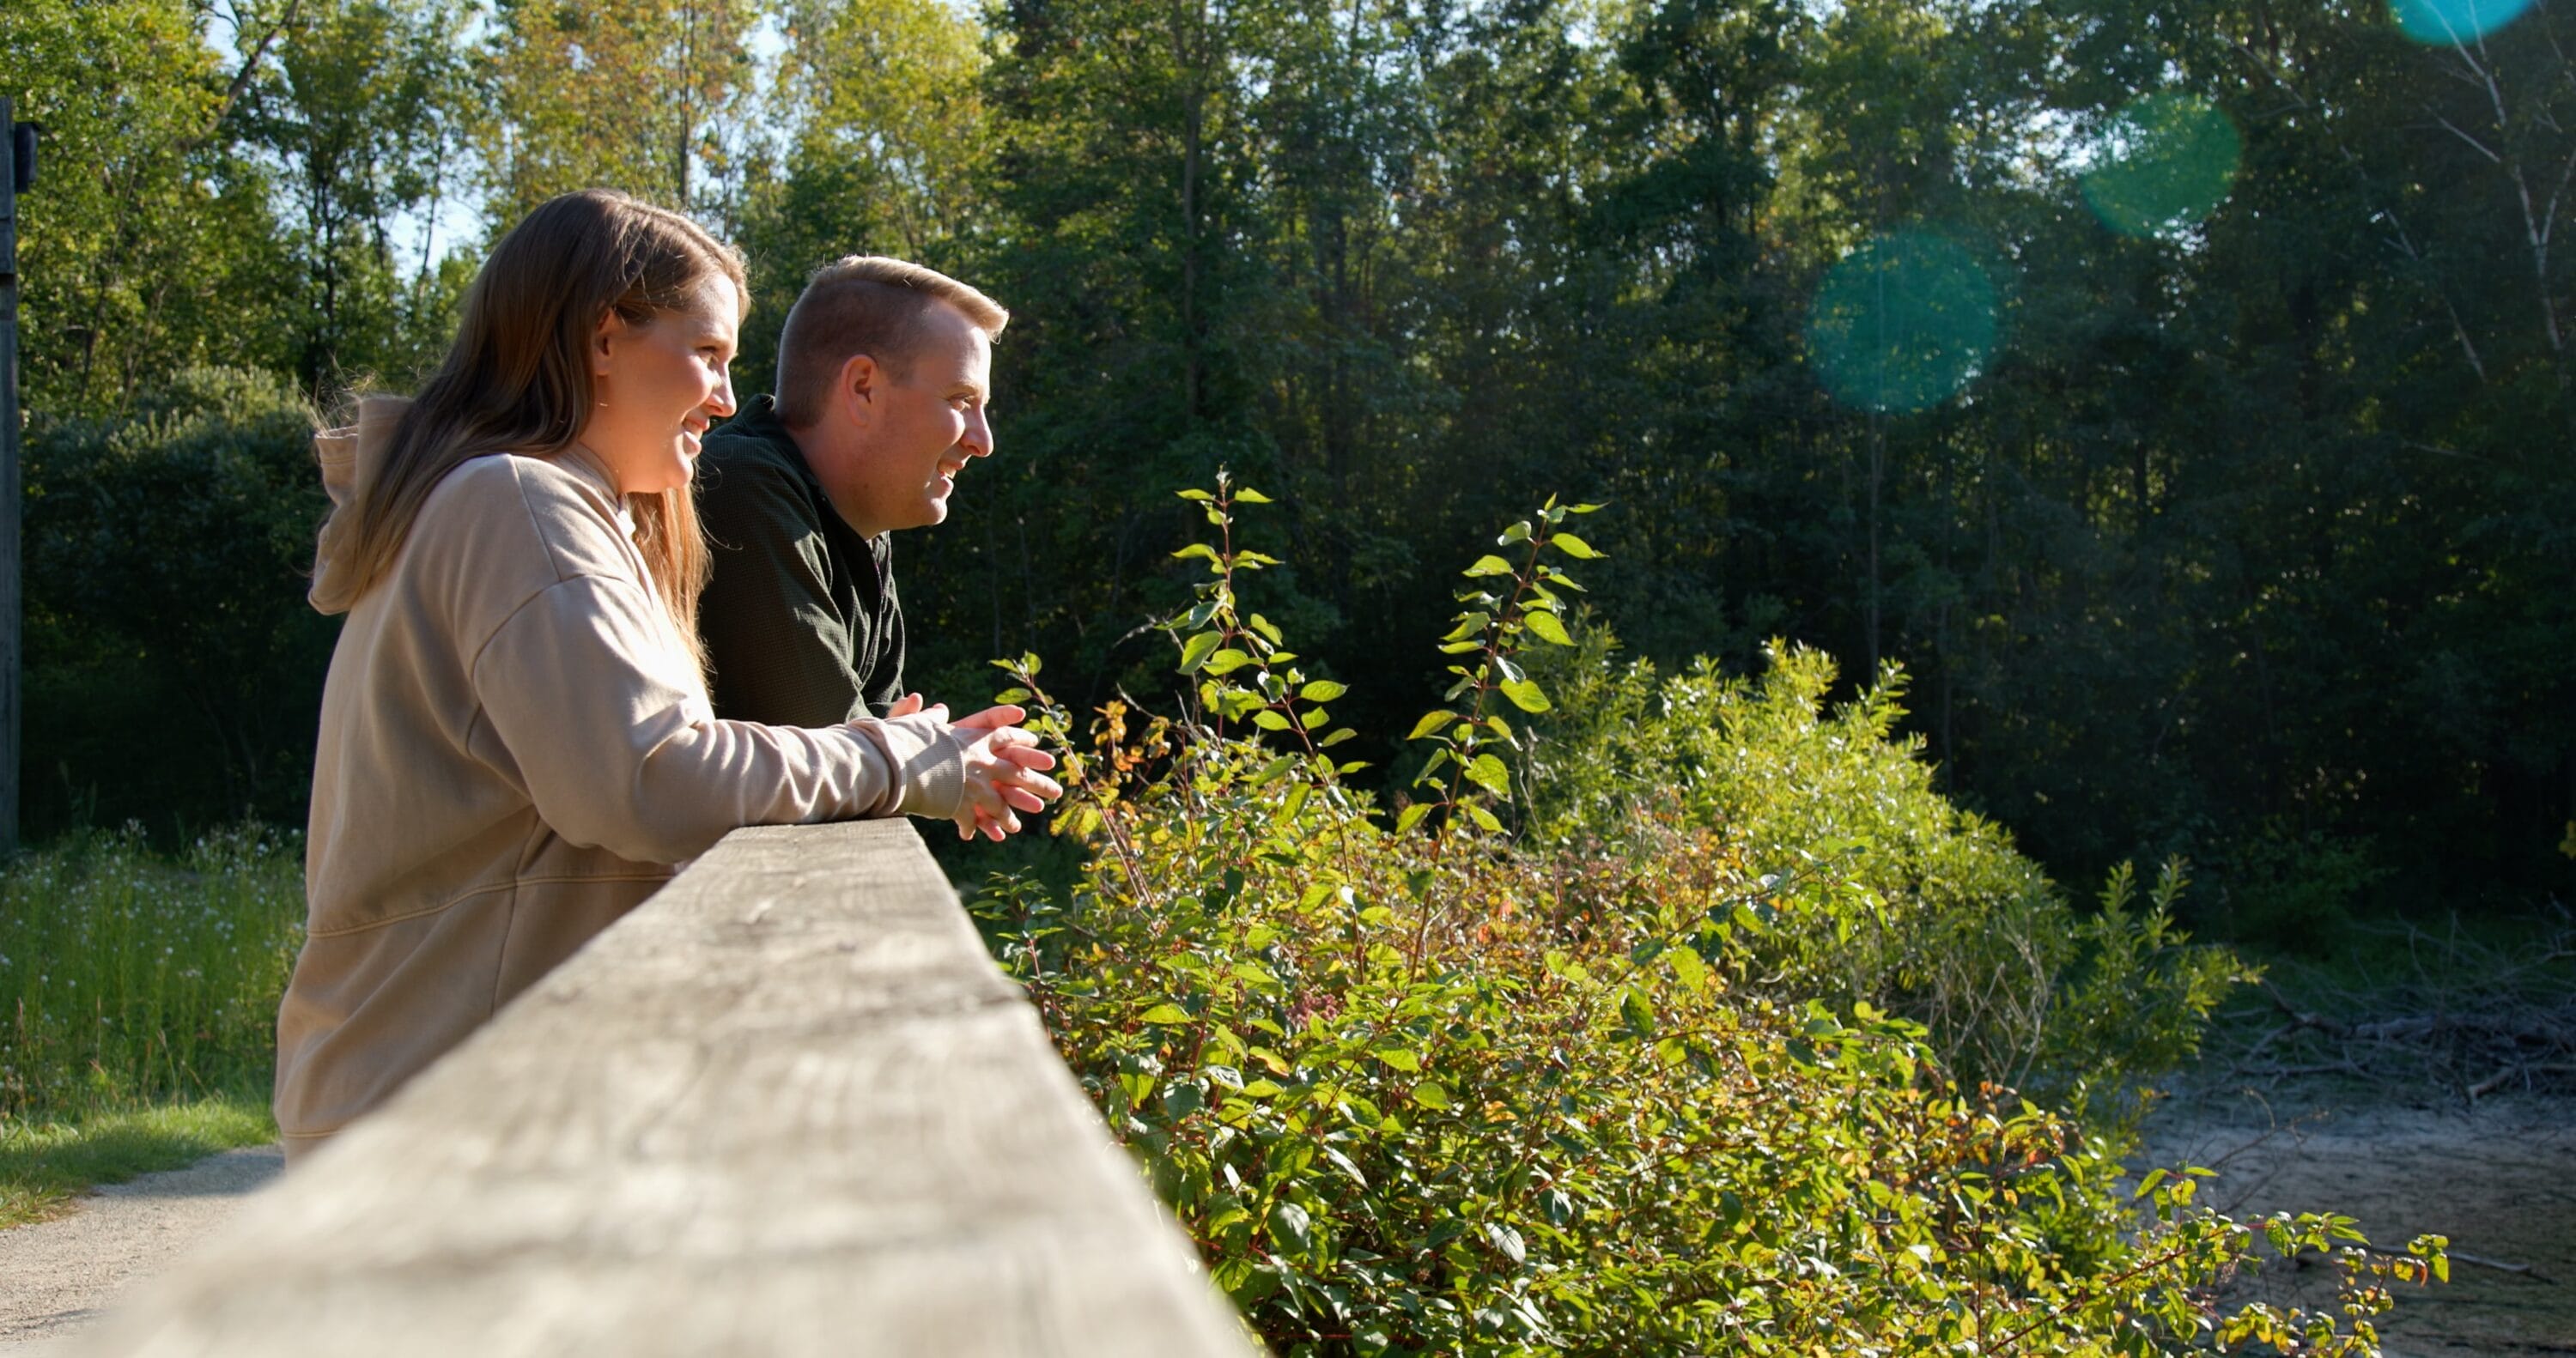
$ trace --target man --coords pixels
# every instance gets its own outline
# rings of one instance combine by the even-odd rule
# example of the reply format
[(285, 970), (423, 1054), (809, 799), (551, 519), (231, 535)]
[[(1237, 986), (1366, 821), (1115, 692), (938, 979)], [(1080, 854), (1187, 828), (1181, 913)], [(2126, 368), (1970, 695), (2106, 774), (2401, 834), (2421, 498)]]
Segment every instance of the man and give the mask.
[(705, 439), (697, 475), (699, 508), (711, 545), (713, 572), (699, 615), (713, 670), (712, 700), (719, 717), (810, 727), (917, 710), (920, 699), (903, 691), (905, 634), (892, 568), (890, 532), (942, 522), (960, 469), (993, 450), (987, 417), (991, 344), (1007, 324), (1008, 312), (976, 290), (927, 268), (884, 257), (848, 257), (817, 271), (791, 311), (781, 336), (776, 395), (759, 397)]

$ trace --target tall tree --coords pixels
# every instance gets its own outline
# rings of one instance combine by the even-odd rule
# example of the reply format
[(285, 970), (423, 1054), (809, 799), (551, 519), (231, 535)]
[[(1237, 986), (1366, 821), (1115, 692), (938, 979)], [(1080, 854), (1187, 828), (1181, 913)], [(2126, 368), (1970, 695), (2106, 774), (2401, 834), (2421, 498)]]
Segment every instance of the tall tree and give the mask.
[(754, 68), (748, 45), (759, 18), (754, 0), (598, 0), (572, 5), (550, 0), (500, 0), (491, 17), (483, 65), (489, 114), (474, 125), (474, 142), (484, 161), (487, 212), (495, 226), (513, 222), (550, 196), (585, 187), (613, 187), (680, 209), (723, 204), (737, 186), (722, 178), (710, 184), (700, 171), (710, 160), (728, 164), (738, 125), (749, 117)]
[(200, 29), (200, 10), (182, 0), (15, 0), (0, 10), (0, 86), (13, 92), (18, 116), (47, 126), (43, 184), (21, 198), (22, 350), (27, 410), (36, 417), (86, 414), (121, 406), (143, 385), (196, 361), (275, 366), (287, 352), (272, 282), (282, 263), (275, 252), (269, 177), (233, 138), (240, 99), (292, 18), (292, 5), (276, 12), (231, 10), (233, 59), (220, 58)]

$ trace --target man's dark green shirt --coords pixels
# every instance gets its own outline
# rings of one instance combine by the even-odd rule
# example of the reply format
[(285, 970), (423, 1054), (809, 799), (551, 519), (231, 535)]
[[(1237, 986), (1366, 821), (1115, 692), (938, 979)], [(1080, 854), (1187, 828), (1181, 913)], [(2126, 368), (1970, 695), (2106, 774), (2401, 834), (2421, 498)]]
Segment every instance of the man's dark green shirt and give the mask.
[(713, 666), (712, 702), (717, 717), (816, 728), (883, 711), (902, 694), (905, 636), (887, 535), (863, 539), (839, 516), (775, 409), (773, 397), (755, 397), (736, 418), (705, 436), (696, 474), (698, 508), (710, 543), (714, 571), (700, 608), (700, 630)]

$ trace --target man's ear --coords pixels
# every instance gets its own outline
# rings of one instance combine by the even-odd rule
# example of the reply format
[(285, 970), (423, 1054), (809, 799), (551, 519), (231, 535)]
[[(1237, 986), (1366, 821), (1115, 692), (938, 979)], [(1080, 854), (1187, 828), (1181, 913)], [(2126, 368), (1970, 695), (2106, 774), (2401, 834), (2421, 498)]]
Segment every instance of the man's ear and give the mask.
[(840, 368), (835, 388), (835, 398), (854, 422), (864, 423), (874, 412), (874, 397), (883, 390), (884, 374), (871, 356), (861, 353), (849, 357)]

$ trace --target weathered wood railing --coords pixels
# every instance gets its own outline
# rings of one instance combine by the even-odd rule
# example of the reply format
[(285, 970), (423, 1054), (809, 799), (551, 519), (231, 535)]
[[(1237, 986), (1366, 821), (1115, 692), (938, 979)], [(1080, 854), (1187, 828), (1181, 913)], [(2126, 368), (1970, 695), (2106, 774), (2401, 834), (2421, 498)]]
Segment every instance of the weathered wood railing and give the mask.
[(1248, 1355), (1250, 1343), (1047, 1042), (1033, 1009), (991, 962), (939, 871), (908, 825), (878, 822), (737, 832), (365, 1120), (258, 1196), (205, 1248), (92, 1331), (81, 1352), (156, 1356), (663, 1355)]

